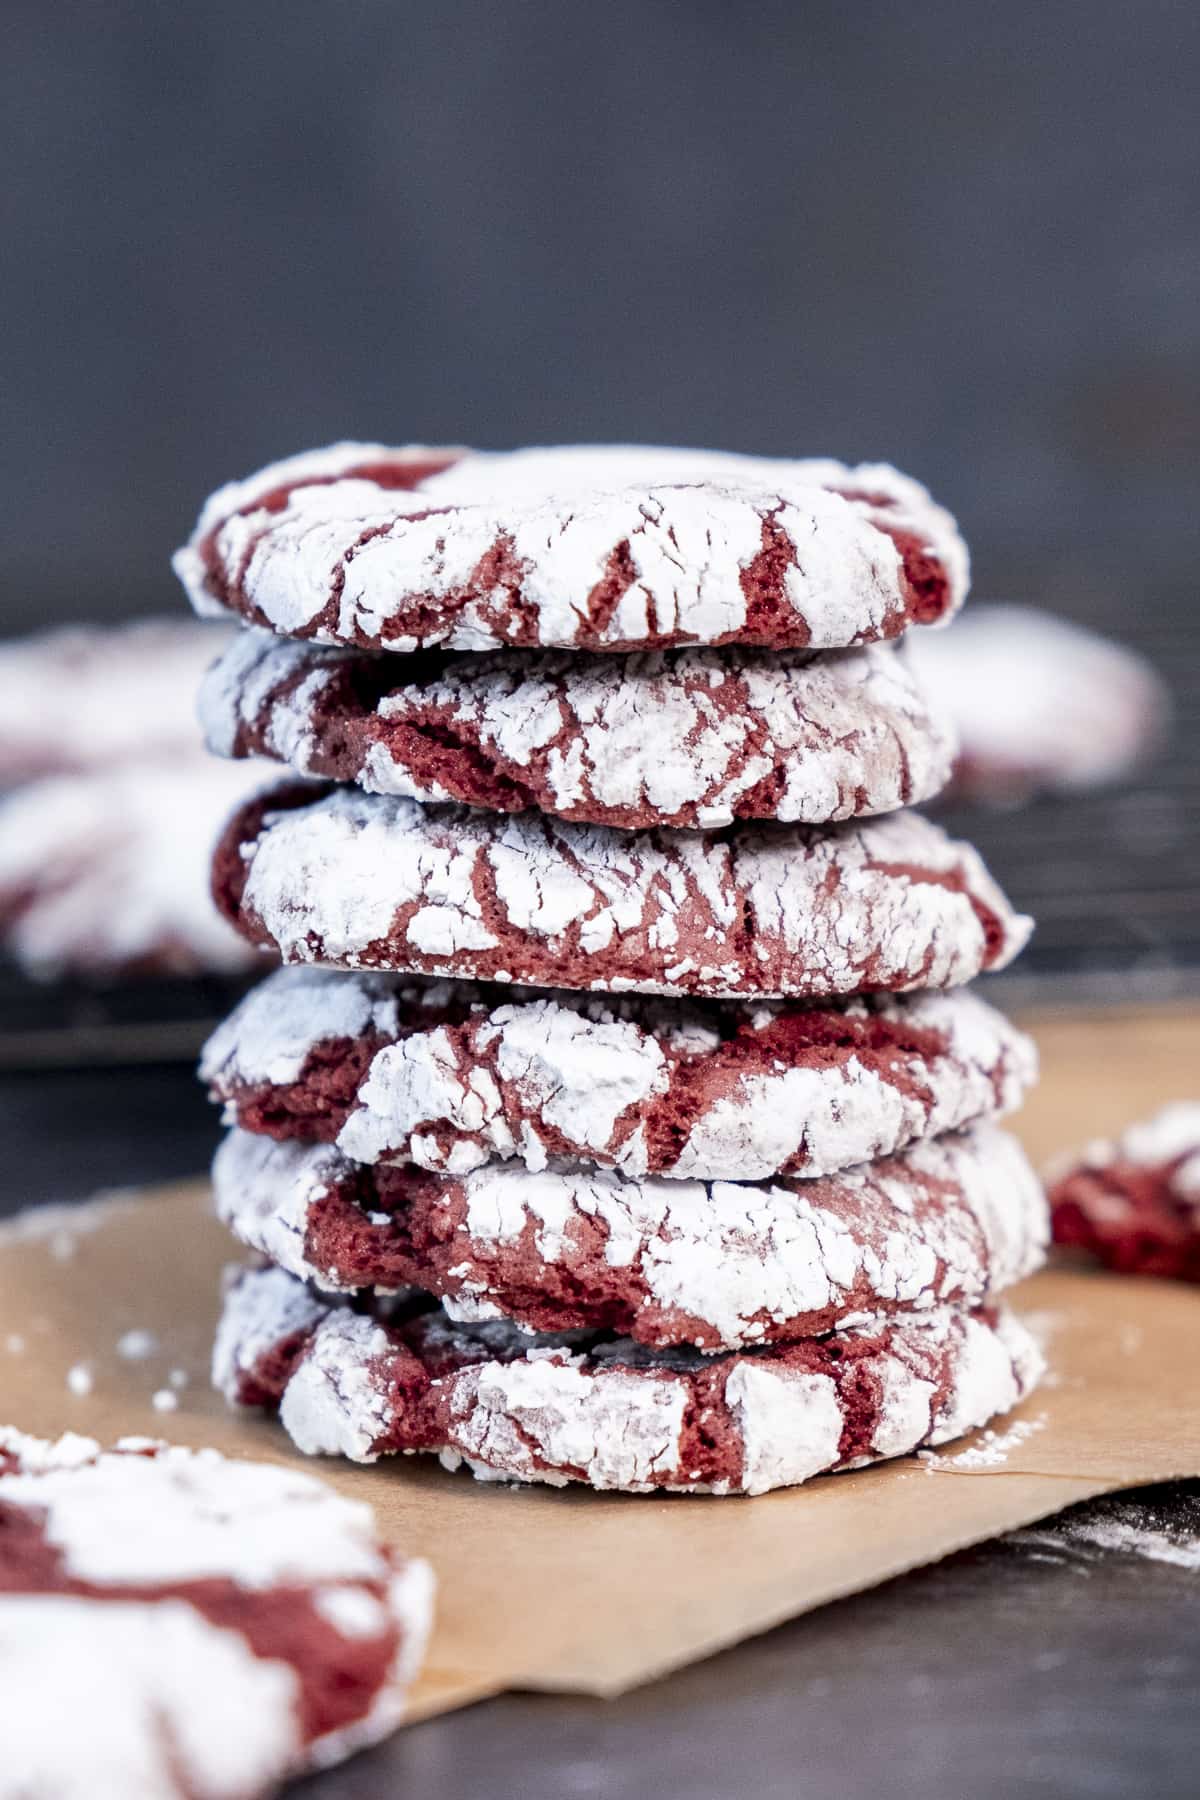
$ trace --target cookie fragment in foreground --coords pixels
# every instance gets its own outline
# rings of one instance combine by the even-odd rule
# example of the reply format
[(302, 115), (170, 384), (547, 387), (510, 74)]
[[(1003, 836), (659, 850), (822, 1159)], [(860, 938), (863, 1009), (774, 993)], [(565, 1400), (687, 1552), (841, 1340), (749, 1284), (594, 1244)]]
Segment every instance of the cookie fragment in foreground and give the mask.
[(272, 1793), (287, 1776), (337, 1761), (392, 1731), (403, 1714), (405, 1693), (421, 1662), (432, 1616), (432, 1575), (426, 1563), (401, 1558), (379, 1540), (369, 1508), (342, 1498), (321, 1482), (292, 1470), (132, 1438), (105, 1452), (92, 1440), (68, 1434), (55, 1444), (0, 1427), (0, 1682), (4, 1695), (0, 1791), (73, 1800), (120, 1794), (123, 1800), (227, 1800)]
[(455, 1325), (441, 1309), (385, 1317), (317, 1301), (297, 1279), (273, 1268), (238, 1273), (228, 1291), (214, 1351), (214, 1380), (232, 1402), (278, 1407), (282, 1423), (299, 1450), (369, 1462), (388, 1453), (432, 1451), (451, 1469), (465, 1463), (479, 1478), (563, 1484), (576, 1480), (607, 1491), (755, 1494), (948, 1441), (1006, 1411), (1032, 1390), (1043, 1369), (1041, 1354), (1025, 1327), (1004, 1309), (963, 1312), (950, 1309), (769, 1349), (709, 1356), (683, 1349), (653, 1351), (611, 1336), (529, 1338), (510, 1324)]
[(1101, 1141), (1088, 1146), (1077, 1161), (1068, 1161), (1051, 1173), (1049, 1196), (1052, 1205), (1054, 1238), (1059, 1244), (1088, 1251), (1117, 1272), (1200, 1281), (1200, 1102), (1177, 1102), (1166, 1107), (1152, 1118), (1129, 1127), (1115, 1142)]

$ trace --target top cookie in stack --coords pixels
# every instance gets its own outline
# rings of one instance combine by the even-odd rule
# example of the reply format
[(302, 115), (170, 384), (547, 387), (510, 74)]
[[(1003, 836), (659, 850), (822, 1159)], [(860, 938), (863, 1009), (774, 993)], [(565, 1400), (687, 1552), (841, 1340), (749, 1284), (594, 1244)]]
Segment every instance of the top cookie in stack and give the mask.
[(245, 938), (322, 972), (284, 968), (224, 1023), (205, 1055), (205, 1076), (236, 1127), (217, 1160), (218, 1205), (237, 1235), (277, 1265), (245, 1276), (228, 1301), (216, 1360), (233, 1398), (279, 1406), (300, 1447), (370, 1458), (388, 1449), (434, 1449), (485, 1474), (618, 1487), (751, 1492), (950, 1437), (1014, 1402), (1036, 1377), (1037, 1352), (994, 1296), (1038, 1263), (1046, 1236), (1043, 1198), (1017, 1147), (985, 1122), (1017, 1103), (1034, 1070), (1031, 1046), (981, 1000), (951, 990), (1012, 959), (1028, 934), (972, 850), (903, 808), (943, 785), (954, 746), (891, 643), (911, 625), (944, 622), (966, 594), (967, 554), (951, 517), (894, 469), (656, 449), (536, 449), (505, 455), (348, 445), (294, 459), (214, 495), (176, 566), (198, 611), (240, 613), (249, 627), (205, 679), (201, 712), (214, 751), (276, 758), (300, 777), (234, 815), (213, 862), (218, 903)]

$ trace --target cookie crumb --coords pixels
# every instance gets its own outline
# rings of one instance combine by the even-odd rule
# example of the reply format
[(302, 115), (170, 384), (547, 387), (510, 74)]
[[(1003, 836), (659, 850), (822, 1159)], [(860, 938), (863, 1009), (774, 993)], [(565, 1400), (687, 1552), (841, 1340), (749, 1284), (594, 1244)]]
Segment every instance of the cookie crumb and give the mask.
[(966, 1472), (1001, 1467), (1007, 1462), (1010, 1453), (1044, 1428), (1047, 1418), (1042, 1414), (1032, 1419), (1015, 1421), (1007, 1430), (999, 1432), (990, 1428), (979, 1434), (977, 1442), (955, 1455), (945, 1456), (929, 1450), (918, 1451), (918, 1458), (928, 1469)]

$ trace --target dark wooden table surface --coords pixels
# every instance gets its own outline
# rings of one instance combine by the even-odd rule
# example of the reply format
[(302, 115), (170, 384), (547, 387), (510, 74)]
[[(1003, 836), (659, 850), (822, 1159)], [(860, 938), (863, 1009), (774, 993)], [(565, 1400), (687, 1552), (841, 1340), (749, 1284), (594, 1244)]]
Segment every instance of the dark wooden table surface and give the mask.
[[(886, 1794), (897, 1800), (1020, 1800), (1025, 1797), (1156, 1795), (1157, 1800), (1191, 1800), (1200, 1790), (1200, 1569), (1090, 1547), (1064, 1526), (1054, 1544), (1025, 1536), (970, 1552), (822, 1611), (618, 1701), (513, 1695), (409, 1729), (379, 1750), (302, 1786), (316, 1800), (418, 1795), (424, 1800), (561, 1800), (735, 1797), (758, 1800)], [(99, 1187), (185, 1175), (203, 1166), (214, 1139), (214, 1121), (186, 1067), (9, 1075), (0, 1080), (0, 1130), (5, 1148), (4, 1207), (83, 1197)], [(1133, 1517), (1191, 1538), (1200, 1565), (1200, 1484), (1147, 1490)]]

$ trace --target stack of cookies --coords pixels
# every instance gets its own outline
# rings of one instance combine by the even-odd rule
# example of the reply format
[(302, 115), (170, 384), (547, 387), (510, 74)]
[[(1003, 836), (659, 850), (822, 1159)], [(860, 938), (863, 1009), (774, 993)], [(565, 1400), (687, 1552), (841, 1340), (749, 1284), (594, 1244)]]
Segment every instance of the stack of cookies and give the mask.
[(648, 449), (535, 450), (503, 455), (349, 445), (290, 460), (214, 495), (176, 566), (198, 611), (239, 614), (247, 627), (206, 678), (201, 713), (214, 751), (287, 763), (294, 778), (235, 814), (214, 857), (214, 893), (239, 933), (283, 959), (209, 1042), (202, 1072), (233, 1127), (214, 1165), (219, 1214), (261, 1261), (229, 1286), (214, 1357), (217, 1379), (235, 1403), (276, 1408), (300, 1449), (364, 1459), (428, 1450), (487, 1479), (587, 1482), (604, 1489), (755, 1493), (949, 1440), (1014, 1405), (1038, 1379), (1039, 1352), (997, 1297), (1044, 1257), (1045, 1199), (1016, 1142), (995, 1128), (1035, 1075), (1031, 1044), (964, 984), (1013, 958), (1028, 935), (974, 852), (906, 808), (943, 784), (954, 748), (891, 639), (949, 618), (965, 596), (967, 556), (952, 519), (894, 469)]

